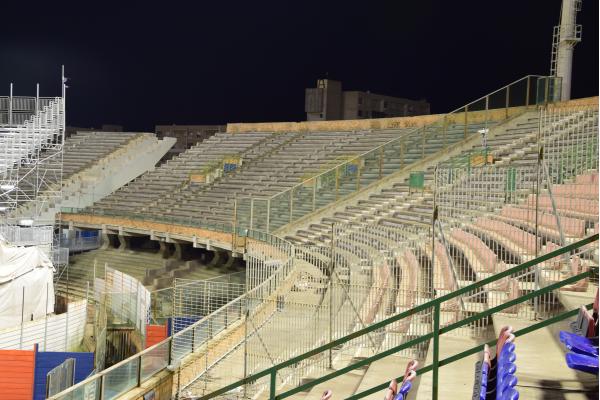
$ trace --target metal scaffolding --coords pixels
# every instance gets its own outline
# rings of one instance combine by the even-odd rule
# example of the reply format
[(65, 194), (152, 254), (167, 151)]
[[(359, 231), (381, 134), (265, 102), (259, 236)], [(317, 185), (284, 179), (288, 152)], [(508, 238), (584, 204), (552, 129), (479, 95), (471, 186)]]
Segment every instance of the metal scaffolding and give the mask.
[(36, 95), (32, 97), (13, 95), (13, 87), (11, 83), (9, 96), (0, 97), (0, 234), (8, 241), (16, 245), (35, 245), (41, 247), (50, 255), (53, 247), (53, 233), (56, 220), (44, 220), (40, 218), (49, 201), (58, 202), (62, 196), (61, 186), (63, 167), (63, 149), (65, 133), (65, 100), (66, 80), (63, 67), (62, 80), (62, 92), (60, 97), (39, 97), (39, 83), (36, 87)]

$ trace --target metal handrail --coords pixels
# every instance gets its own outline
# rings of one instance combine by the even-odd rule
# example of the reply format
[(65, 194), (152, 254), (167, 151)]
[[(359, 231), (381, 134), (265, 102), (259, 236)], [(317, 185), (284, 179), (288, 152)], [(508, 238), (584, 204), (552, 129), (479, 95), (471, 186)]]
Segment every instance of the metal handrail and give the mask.
[(424, 126), (416, 128), (399, 137), (393, 139), (353, 158), (345, 161), (333, 167), (310, 178), (305, 180), (298, 184), (281, 192), (266, 198), (272, 200), (273, 198), (289, 191), (291, 191), (309, 182), (333, 171), (344, 165), (362, 158), (395, 142), (402, 140), (407, 136), (419, 130), (420, 130), (444, 120), (448, 116), (452, 114), (458, 113), (462, 110), (466, 110), (470, 106), (511, 86), (523, 80), (534, 78), (547, 78), (546, 76), (540, 75), (527, 75), (481, 97), (445, 114), (443, 114), (437, 119)]
[[(595, 234), (589, 237), (541, 256), (509, 269), (417, 306), (411, 309), (388, 318), (285, 361), (233, 383), (206, 395), (199, 397), (199, 400), (212, 398), (226, 393), (238, 387), (254, 382), (263, 377), (270, 376), (270, 399), (283, 399), (361, 367), (415, 345), (433, 339), (433, 365), (418, 369), (420, 373), (433, 371), (433, 399), (437, 399), (438, 368), (481, 350), (481, 345), (443, 360), (439, 360), (439, 336), (473, 322), (536, 297), (597, 274), (597, 267), (537, 290), (512, 300), (461, 320), (445, 327), (439, 327), (441, 304), (445, 302), (514, 274), (518, 273), (552, 258), (556, 257), (594, 242), (598, 241), (599, 235)], [(434, 307), (434, 327), (432, 332), (345, 367), (280, 394), (276, 395), (276, 383), (277, 371), (291, 366), (316, 355), (344, 344), (352, 340), (380, 329), (400, 320)], [(524, 334), (576, 314), (577, 309), (541, 322), (533, 326), (519, 331), (515, 335)], [(359, 398), (375, 392), (381, 388), (385, 388), (386, 382), (351, 398)]]
[[(169, 361), (167, 367), (171, 364), (172, 346), (175, 339), (188, 333), (203, 324), (213, 316), (225, 309), (233, 303), (249, 297), (254, 293), (260, 290), (264, 287), (268, 287), (276, 276), (278, 271), (286, 266), (284, 263), (279, 269), (263, 282), (241, 296), (232, 300), (201, 319), (183, 329), (178, 332), (132, 356), (113, 365), (112, 366), (93, 375), (50, 398), (51, 399), (63, 399), (66, 395), (84, 387), (86, 385), (94, 382), (112, 372), (132, 362), (137, 361), (141, 366), (142, 358), (162, 346), (168, 344)], [(249, 237), (259, 236), (257, 237), (271, 238), (275, 236), (272, 235), (259, 232), (255, 236), (252, 231), (248, 231)], [(141, 368), (138, 368), (137, 384), (137, 388), (143, 383), (141, 377)], [(288, 244), (292, 247), (292, 244), (284, 239), (275, 237), (276, 241)], [(99, 390), (102, 392), (102, 383)]]

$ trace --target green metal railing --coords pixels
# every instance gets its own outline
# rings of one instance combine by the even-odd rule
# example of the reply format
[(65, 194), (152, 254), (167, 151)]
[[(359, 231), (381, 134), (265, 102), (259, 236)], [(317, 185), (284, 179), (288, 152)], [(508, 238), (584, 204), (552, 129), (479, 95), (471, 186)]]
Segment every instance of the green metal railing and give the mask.
[[(269, 377), (269, 399), (284, 399), (300, 392), (304, 392), (313, 387), (381, 359), (432, 339), (433, 362), (419, 369), (417, 374), (421, 375), (430, 371), (433, 373), (432, 386), (432, 399), (437, 400), (439, 395), (439, 368), (481, 351), (483, 344), (474, 347), (441, 360), (439, 350), (440, 336), (479, 320), (556, 290), (584, 279), (598, 276), (598, 266), (583, 272), (531, 292), (502, 304), (472, 315), (444, 327), (440, 327), (441, 304), (483, 287), (504, 278), (512, 276), (560, 255), (570, 253), (587, 245), (598, 241), (599, 234), (594, 235), (551, 252), (447, 294), (364, 328), (262, 371), (198, 398), (205, 399), (213, 398), (233, 390), (258, 381), (259, 379)], [(291, 389), (277, 394), (277, 371), (294, 366), (304, 360), (329, 351), (353, 340), (428, 309), (433, 309), (433, 331), (389, 349)], [(578, 310), (570, 310), (514, 332), (515, 336), (521, 336), (577, 315)], [(385, 389), (389, 384), (389, 380), (369, 389), (353, 395), (348, 399), (358, 399)], [(487, 343), (494, 346), (496, 340)], [(399, 381), (403, 380), (401, 376), (396, 378)]]
[(560, 99), (558, 78), (533, 75), (528, 75), (436, 119), (422, 127), (416, 127), (409, 132), (357, 156), (353, 157), (272, 196), (244, 196), (236, 198), (235, 226), (272, 232), (280, 228), (362, 189), (381, 179), (429, 157), (443, 150), (451, 148), (477, 133), (479, 129), (488, 127), (520, 114), (530, 106), (545, 105)]

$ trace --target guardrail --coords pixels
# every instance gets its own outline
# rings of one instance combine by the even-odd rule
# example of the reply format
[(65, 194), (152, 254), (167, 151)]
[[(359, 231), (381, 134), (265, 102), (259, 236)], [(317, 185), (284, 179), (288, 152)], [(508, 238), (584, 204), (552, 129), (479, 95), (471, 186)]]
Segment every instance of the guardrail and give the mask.
[[(205, 317), (174, 334), (163, 341), (88, 378), (51, 398), (52, 399), (71, 399), (88, 398), (108, 400), (113, 399), (133, 388), (138, 387), (157, 373), (165, 369), (173, 363), (177, 363), (188, 355), (195, 352), (219, 334), (244, 317), (247, 308), (259, 306), (245, 299), (263, 298), (278, 288), (278, 283), (283, 281), (291, 269), (290, 262), (282, 262), (280, 268), (266, 280), (243, 295), (228, 303)], [(267, 234), (248, 232), (248, 237), (262, 237), (266, 243), (292, 248), (290, 243)]]
[[(419, 376), (429, 371), (433, 372), (432, 399), (437, 400), (439, 392), (438, 382), (439, 378), (439, 368), (481, 351), (483, 344), (474, 347), (444, 359), (440, 359), (439, 350), (440, 336), (498, 312), (502, 311), (566, 286), (591, 277), (597, 277), (598, 271), (597, 267), (536, 290), (505, 303), (474, 314), (444, 327), (440, 327), (440, 314), (443, 303), (483, 288), (488, 285), (513, 275), (518, 274), (555, 257), (565, 254), (591, 243), (598, 241), (598, 233), (587, 238), (549, 253), (447, 294), (364, 328), (262, 371), (254, 374), (206, 395), (199, 397), (198, 400), (213, 398), (265, 378), (269, 378), (269, 399), (284, 399), (300, 392), (305, 392), (313, 387), (398, 352), (429, 340), (433, 341), (433, 363), (418, 369)], [(384, 328), (403, 319), (424, 311), (433, 309), (433, 331), (350, 365), (281, 393), (277, 393), (276, 382), (278, 371), (292, 367), (302, 361), (343, 345), (355, 339)], [(523, 335), (576, 315), (579, 310), (573, 310), (555, 316), (515, 332), (516, 336)], [(389, 380), (381, 384), (351, 396), (348, 399), (358, 399), (385, 389), (389, 385)], [(400, 385), (404, 376), (396, 377)], [(487, 343), (494, 346), (496, 340)]]
[(431, 123), (355, 157), (270, 197), (253, 196), (236, 198), (235, 213), (236, 226), (271, 232), (360, 190), (368, 185), (419, 161), (450, 147), (471, 136), (476, 135), (479, 130), (503, 121), (522, 112), (522, 107), (551, 103), (560, 99), (560, 85), (556, 83), (560, 78), (532, 75), (528, 75), (445, 115)]

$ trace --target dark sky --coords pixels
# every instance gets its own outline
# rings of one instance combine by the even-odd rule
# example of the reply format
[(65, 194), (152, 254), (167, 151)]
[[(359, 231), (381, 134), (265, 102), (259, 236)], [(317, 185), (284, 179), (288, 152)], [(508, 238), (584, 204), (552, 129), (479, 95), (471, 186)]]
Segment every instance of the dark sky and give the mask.
[[(549, 70), (552, 28), (558, 21), (561, 0), (443, 1), (291, 1), (161, 1), (159, 5), (133, 1), (111, 2), (6, 2), (1, 6), (0, 55), (0, 95), (7, 95), (10, 81), (15, 84), (15, 95), (34, 95), (36, 82), (41, 83), (42, 95), (58, 95), (60, 65), (65, 64), (70, 86), (68, 93), (68, 125), (98, 126), (104, 123), (121, 124), (130, 130), (152, 130), (155, 124), (200, 124), (251, 121), (303, 120), (304, 88), (314, 86), (317, 79), (328, 73), (330, 78), (342, 80), (345, 89), (364, 90), (410, 98), (425, 98), (432, 103), (432, 112), (449, 111), (527, 74), (547, 74)], [(578, 22), (583, 23), (583, 41), (575, 48), (573, 97), (598, 95), (598, 0), (584, 0)]]

